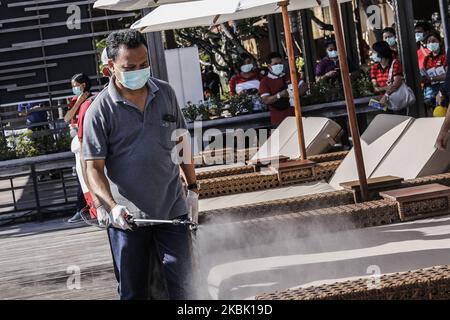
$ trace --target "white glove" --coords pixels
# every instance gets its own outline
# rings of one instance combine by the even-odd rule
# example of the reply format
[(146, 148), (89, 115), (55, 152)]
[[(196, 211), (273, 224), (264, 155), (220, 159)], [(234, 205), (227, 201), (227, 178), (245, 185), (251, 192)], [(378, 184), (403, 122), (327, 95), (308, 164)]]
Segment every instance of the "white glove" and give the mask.
[(115, 227), (125, 230), (131, 230), (130, 226), (125, 218), (128, 216), (132, 216), (126, 207), (121, 205), (116, 205), (111, 211), (109, 214), (109, 222)]
[(77, 136), (78, 134), (78, 129), (75, 127), (71, 127), (70, 130), (70, 134), (71, 138), (73, 138)]
[(199, 209), (198, 202), (199, 195), (193, 191), (189, 190), (188, 190), (186, 198), (186, 202), (188, 210), (188, 216), (192, 222), (198, 224), (198, 213)]
[(102, 206), (101, 206), (97, 208), (96, 209), (97, 218), (99, 226), (103, 227), (107, 227), (109, 224), (109, 215), (105, 208)]

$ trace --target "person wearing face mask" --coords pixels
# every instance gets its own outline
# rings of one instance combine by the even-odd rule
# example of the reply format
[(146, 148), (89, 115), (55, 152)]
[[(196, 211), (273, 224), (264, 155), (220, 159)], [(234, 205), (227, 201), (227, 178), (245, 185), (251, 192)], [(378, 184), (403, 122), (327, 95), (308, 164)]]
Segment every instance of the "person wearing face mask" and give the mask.
[(326, 44), (326, 50), (327, 54), (316, 66), (315, 70), (316, 80), (319, 81), (334, 81), (340, 77), (339, 69), (340, 71), (339, 64), (339, 60), (336, 45), (333, 39), (330, 39)]
[(204, 93), (205, 99), (207, 99), (211, 97), (218, 98), (220, 97), (220, 94), (222, 90), (222, 86), (220, 76), (214, 70), (214, 66), (210, 65), (205, 68), (204, 79)]
[[(71, 83), (74, 96), (70, 102), (68, 111), (63, 119), (68, 123), (70, 123), (70, 131), (71, 137), (75, 139), (78, 134), (78, 124), (80, 109), (86, 108), (90, 106), (92, 102), (90, 90), (91, 88), (91, 83), (89, 77), (86, 75), (81, 73), (73, 76)], [(79, 184), (77, 195), (76, 213), (66, 222), (72, 223), (82, 222), (81, 212), (87, 205), (86, 199), (80, 183)], [(78, 180), (82, 180), (80, 176)]]
[[(69, 104), (68, 111), (64, 117), (65, 122), (70, 123), (71, 129), (77, 129), (79, 111), (83, 104), (89, 104), (93, 101), (90, 99), (91, 95), (90, 88), (91, 90), (91, 84), (90, 80), (88, 76), (82, 73), (73, 75), (71, 82), (72, 90), (74, 95)], [(73, 133), (72, 136), (76, 136)]]
[[(375, 92), (380, 94), (380, 103), (384, 105), (387, 104), (389, 95), (397, 90), (401, 86), (403, 79), (403, 71), (402, 66), (399, 60), (394, 58), (393, 52), (388, 44), (384, 41), (374, 43), (372, 47), (373, 52), (371, 58), (373, 62), (371, 69), (371, 77), (374, 89)], [(389, 73), (392, 67), (392, 80), (389, 84)]]
[(229, 83), (231, 95), (239, 94), (246, 91), (259, 91), (260, 81), (262, 79), (262, 75), (258, 72), (251, 56), (247, 53), (243, 53), (240, 57), (238, 65), (239, 72), (232, 76)]
[(395, 29), (391, 27), (387, 27), (383, 29), (382, 34), (383, 40), (388, 44), (390, 48), (393, 53), (393, 57), (394, 59), (398, 59), (399, 58), (397, 41)]
[(425, 40), (429, 32), (432, 30), (431, 25), (425, 22), (418, 22), (415, 26), (415, 36), (417, 44), (418, 50), (417, 49), (418, 59), (419, 69), (423, 69), (424, 65), (425, 57), (426, 57), (430, 54), (430, 50), (427, 47)]
[(290, 98), (288, 90), (289, 80), (285, 73), (283, 61), (281, 55), (277, 51), (269, 54), (267, 61), (269, 73), (261, 81), (259, 91), (262, 101), (269, 108), (272, 127), (275, 128), (287, 117), (296, 115), (294, 109), (290, 104)]
[[(96, 98), (86, 113), (83, 125), (83, 157), (86, 162), (89, 184), (97, 201), (96, 208), (103, 207), (109, 214), (108, 234), (110, 238), (112, 256), (118, 270), (119, 295), (121, 299), (148, 299), (150, 289), (148, 284), (154, 269), (149, 261), (151, 254), (157, 254), (162, 270), (162, 279), (166, 286), (169, 299), (189, 299), (188, 284), (191, 271), (189, 240), (189, 227), (183, 224), (149, 224), (132, 227), (129, 219), (185, 220), (190, 218), (196, 223), (198, 210), (198, 189), (189, 140), (186, 134), (187, 125), (177, 101), (175, 92), (168, 83), (151, 77), (147, 44), (143, 35), (135, 30), (115, 31), (107, 37), (107, 49), (112, 77), (108, 86)], [(182, 187), (180, 176), (180, 167), (188, 184), (186, 196)], [(178, 159), (178, 150), (182, 153), (184, 159)]]
[(442, 44), (442, 40), (439, 32), (434, 31), (429, 34), (425, 40), (428, 49), (431, 53), (424, 59), (424, 66), (421, 70), (424, 99), (425, 105), (429, 106), (428, 112), (431, 116), (434, 106), (445, 104), (444, 99), (442, 94), (440, 94), (441, 88), (446, 78), (447, 66), (447, 57)]

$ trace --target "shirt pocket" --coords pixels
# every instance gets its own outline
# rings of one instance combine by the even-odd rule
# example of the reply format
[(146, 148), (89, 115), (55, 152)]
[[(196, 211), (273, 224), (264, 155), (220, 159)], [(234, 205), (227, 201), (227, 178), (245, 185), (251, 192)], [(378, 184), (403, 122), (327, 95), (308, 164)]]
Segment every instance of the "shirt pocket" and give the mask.
[(174, 122), (170, 122), (163, 119), (162, 118), (159, 122), (158, 126), (159, 134), (159, 142), (162, 148), (166, 150), (171, 150), (175, 147), (176, 143), (175, 133), (176, 127), (176, 123)]

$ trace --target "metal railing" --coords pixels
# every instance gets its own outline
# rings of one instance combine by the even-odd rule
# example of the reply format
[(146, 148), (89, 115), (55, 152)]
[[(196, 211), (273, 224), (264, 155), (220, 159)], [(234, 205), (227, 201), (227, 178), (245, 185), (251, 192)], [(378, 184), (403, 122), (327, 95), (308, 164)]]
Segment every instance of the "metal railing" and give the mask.
[(38, 219), (44, 218), (46, 214), (54, 212), (50, 209), (66, 210), (73, 207), (77, 200), (78, 181), (73, 169), (75, 162), (74, 154), (70, 152), (61, 153), (21, 159), (4, 161), (0, 162), (0, 218), (7, 214), (24, 212), (28, 215), (37, 215)]

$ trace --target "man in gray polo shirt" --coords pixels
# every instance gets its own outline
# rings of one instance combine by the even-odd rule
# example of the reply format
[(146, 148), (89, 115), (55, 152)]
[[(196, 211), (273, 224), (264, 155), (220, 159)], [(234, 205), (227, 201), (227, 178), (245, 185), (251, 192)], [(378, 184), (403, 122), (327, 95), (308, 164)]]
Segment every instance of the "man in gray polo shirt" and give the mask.
[[(189, 212), (195, 215), (198, 207), (197, 183), (191, 154), (186, 162), (178, 164), (173, 161), (172, 153), (179, 141), (185, 146), (183, 151), (191, 152), (187, 140), (173, 134), (176, 129), (186, 129), (186, 123), (177, 103), (174, 91), (167, 83), (150, 77), (147, 46), (144, 38), (139, 32), (132, 30), (113, 32), (107, 40), (109, 67), (113, 75), (108, 86), (96, 98), (86, 114), (84, 122), (83, 156), (87, 164), (87, 174), (90, 186), (99, 202), (95, 206), (103, 206), (109, 213), (111, 226), (108, 228), (113, 258), (118, 268), (119, 278), (119, 292), (121, 299), (147, 299), (149, 290), (148, 285), (151, 273), (150, 252), (155, 249), (161, 260), (164, 278), (170, 299), (188, 299), (186, 290), (190, 272), (189, 240), (188, 229), (182, 225), (175, 226), (166, 224), (143, 226), (131, 231), (127, 218), (131, 217), (138, 218), (167, 220), (177, 218), (186, 219)], [(180, 166), (188, 183), (189, 194), (185, 197), (180, 180)]]

